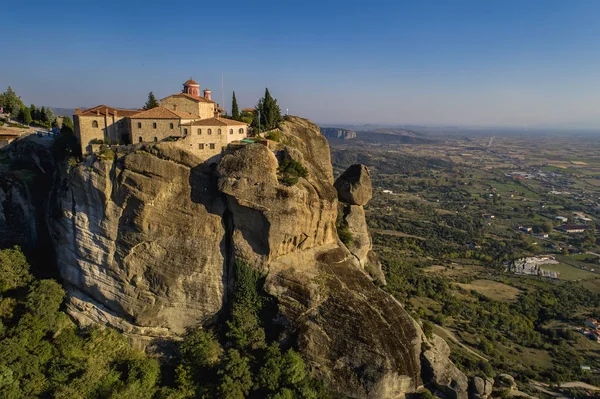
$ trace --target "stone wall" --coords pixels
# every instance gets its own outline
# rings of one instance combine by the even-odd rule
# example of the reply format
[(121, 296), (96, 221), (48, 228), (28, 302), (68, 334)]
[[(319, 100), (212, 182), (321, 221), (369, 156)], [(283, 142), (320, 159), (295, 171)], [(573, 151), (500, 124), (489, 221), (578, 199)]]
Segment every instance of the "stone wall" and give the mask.
[(201, 119), (205, 119), (214, 117), (215, 103), (197, 102), (188, 98), (182, 97), (175, 97), (171, 96), (166, 98), (161, 101), (161, 106), (174, 110), (188, 113), (190, 114), (199, 116)]
[[(241, 140), (247, 137), (247, 125), (242, 124), (234, 126), (181, 126), (181, 135), (183, 138), (177, 142), (178, 146), (184, 149), (192, 152), (199, 157), (205, 160), (217, 155), (221, 154), (222, 148), (227, 146), (230, 142)], [(185, 134), (184, 129), (187, 129), (188, 134)], [(240, 129), (242, 129), (242, 133), (239, 133)]]
[[(186, 123), (192, 121), (187, 119), (141, 119), (131, 118), (132, 143), (147, 142), (151, 142), (160, 141), (168, 137), (175, 136), (177, 137), (181, 135), (180, 123)], [(157, 127), (153, 127), (155, 123)]]
[(74, 115), (75, 134), (81, 145), (82, 153), (85, 153), (90, 141), (95, 139), (102, 140), (106, 142), (109, 140), (113, 142), (128, 142), (131, 136), (129, 126), (129, 122), (127, 118), (113, 115), (96, 115), (92, 116)]

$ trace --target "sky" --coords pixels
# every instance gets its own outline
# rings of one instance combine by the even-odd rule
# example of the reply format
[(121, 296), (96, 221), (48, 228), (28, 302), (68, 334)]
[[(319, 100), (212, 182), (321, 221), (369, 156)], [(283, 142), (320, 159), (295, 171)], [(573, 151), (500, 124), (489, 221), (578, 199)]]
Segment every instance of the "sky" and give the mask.
[(140, 108), (151, 90), (159, 99), (182, 90), (182, 83), (191, 77), (212, 91), (213, 99), (229, 109), (233, 89), (241, 107), (253, 107), (267, 86), (283, 111), (324, 124), (398, 124), (516, 126), (567, 126), (600, 128), (600, 0), (532, 0), (472, 1), (468, 0), (358, 1), (201, 1), (139, 2), (106, 0), (97, 2), (29, 0), (21, 2), (14, 1), (0, 12), (0, 92), (10, 84), (27, 104), (72, 108), (104, 104), (116, 107)]

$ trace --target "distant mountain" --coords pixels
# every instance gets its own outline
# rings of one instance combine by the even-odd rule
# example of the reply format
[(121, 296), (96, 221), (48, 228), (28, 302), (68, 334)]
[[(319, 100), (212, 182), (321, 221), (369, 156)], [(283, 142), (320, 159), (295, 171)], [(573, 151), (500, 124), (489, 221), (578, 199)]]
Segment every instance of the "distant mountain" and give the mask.
[(349, 130), (340, 128), (332, 127), (321, 127), (320, 131), (322, 135), (329, 139), (337, 139), (346, 140), (356, 138), (356, 132)]
[(374, 129), (356, 131), (357, 139), (364, 141), (386, 143), (415, 144), (422, 144), (435, 142), (435, 140), (422, 133), (419, 133), (414, 131), (401, 128), (376, 128)]
[(50, 107), (56, 116), (67, 116), (72, 117), (75, 113), (75, 109), (73, 108), (62, 108)]

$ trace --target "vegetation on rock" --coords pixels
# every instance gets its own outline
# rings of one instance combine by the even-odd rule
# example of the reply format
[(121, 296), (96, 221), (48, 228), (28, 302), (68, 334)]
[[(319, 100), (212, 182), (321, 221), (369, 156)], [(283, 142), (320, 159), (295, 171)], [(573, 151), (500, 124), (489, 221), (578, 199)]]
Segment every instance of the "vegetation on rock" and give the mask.
[(300, 163), (292, 159), (288, 158), (284, 158), (280, 164), (278, 170), (279, 177), (279, 181), (283, 184), (289, 186), (295, 185), (298, 181), (299, 178), (306, 178), (308, 175), (308, 170)]

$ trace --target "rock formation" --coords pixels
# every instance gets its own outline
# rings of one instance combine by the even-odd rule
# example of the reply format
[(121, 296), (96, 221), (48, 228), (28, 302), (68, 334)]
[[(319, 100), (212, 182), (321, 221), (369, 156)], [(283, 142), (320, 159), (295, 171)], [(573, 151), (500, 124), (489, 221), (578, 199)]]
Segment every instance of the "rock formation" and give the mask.
[(471, 393), (470, 397), (473, 399), (485, 399), (489, 397), (492, 393), (494, 382), (492, 379), (487, 378), (485, 379), (477, 376), (472, 379), (471, 388)]
[(329, 139), (337, 139), (346, 140), (356, 138), (356, 132), (347, 129), (335, 128), (328, 127), (326, 128), (319, 128), (322, 135)]
[(369, 169), (365, 166), (360, 164), (354, 164), (349, 167), (336, 181), (334, 185), (337, 190), (339, 199), (344, 202), (350, 205), (355, 205), (364, 206), (372, 197), (372, 188)]
[[(272, 323), (281, 330), (280, 342), (298, 348), (315, 374), (327, 380), (331, 388), (351, 398), (398, 398), (426, 383), (462, 398), (466, 379), (448, 359), (449, 350), (441, 338), (428, 349), (420, 327), (394, 298), (376, 286), (365, 270), (372, 249), (362, 207), (372, 196), (368, 169), (356, 164), (339, 178), (335, 188), (328, 144), (316, 125), (304, 119), (288, 117), (281, 127), (282, 139), (275, 151), (260, 144), (239, 146), (224, 155), (217, 165), (202, 164), (194, 156), (169, 144), (135, 145), (113, 157), (91, 156), (62, 175), (55, 192), (50, 220), (59, 270), (69, 294), (67, 311), (81, 323), (109, 324), (140, 341), (177, 336), (188, 326), (213, 319), (224, 309), (230, 287), (230, 270), (234, 259), (242, 259), (267, 274), (265, 289), (277, 299), (278, 314)], [(309, 173), (290, 186), (281, 182), (279, 165), (286, 158), (302, 164)], [(337, 236), (338, 197), (343, 200), (344, 220), (357, 240), (346, 247)]]
[(52, 231), (56, 246), (58, 267), (69, 294), (68, 312), (85, 325), (92, 322), (109, 324), (127, 333), (149, 338), (183, 333), (186, 327), (212, 317), (221, 309), (225, 293), (225, 229), (222, 218), (225, 208), (218, 198), (208, 169), (190, 154), (160, 144), (153, 147), (143, 147), (114, 161), (91, 156), (82, 164), (69, 170), (60, 186), (55, 204)]
[(469, 386), (467, 377), (449, 360), (450, 349), (447, 343), (440, 337), (434, 334), (428, 343), (430, 347), (424, 351), (421, 357), (423, 372), (422, 376), (425, 381), (428, 381), (432, 388), (440, 391), (449, 398), (458, 399), (467, 399)]

